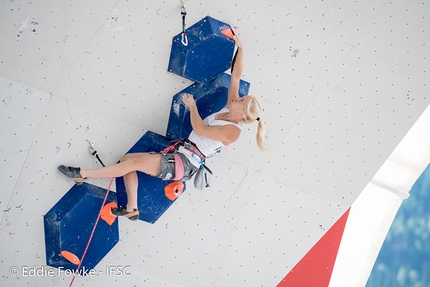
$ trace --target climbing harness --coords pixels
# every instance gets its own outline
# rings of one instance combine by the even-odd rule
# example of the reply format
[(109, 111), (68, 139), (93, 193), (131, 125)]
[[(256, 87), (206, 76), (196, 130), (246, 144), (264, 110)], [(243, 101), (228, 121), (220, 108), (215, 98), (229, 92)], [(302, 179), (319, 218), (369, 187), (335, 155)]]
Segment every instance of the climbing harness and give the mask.
[(187, 14), (186, 10), (186, 6), (188, 3), (188, 1), (186, 0), (180, 0), (181, 2), (181, 7), (182, 25), (182, 30), (181, 43), (185, 46), (189, 45), (188, 44), (188, 39), (185, 29), (186, 31), (186, 27), (185, 18)]
[(213, 174), (211, 170), (206, 166), (205, 161), (207, 157), (202, 153), (194, 143), (187, 139), (179, 140), (170, 142), (168, 147), (161, 151), (162, 154), (174, 153), (176, 155), (177, 150), (181, 147), (190, 152), (192, 157), (200, 164), (200, 167), (194, 176), (194, 185), (196, 189), (202, 190), (206, 188), (210, 187), (210, 182), (212, 174)]
[(186, 150), (190, 151), (193, 157), (194, 158), (201, 164), (199, 165), (204, 165), (205, 161), (207, 157), (202, 153), (194, 143), (187, 139), (183, 139), (185, 140), (175, 140), (170, 142), (168, 147), (164, 149), (164, 150), (160, 152), (164, 155), (170, 153), (176, 152), (180, 146), (184, 147)]

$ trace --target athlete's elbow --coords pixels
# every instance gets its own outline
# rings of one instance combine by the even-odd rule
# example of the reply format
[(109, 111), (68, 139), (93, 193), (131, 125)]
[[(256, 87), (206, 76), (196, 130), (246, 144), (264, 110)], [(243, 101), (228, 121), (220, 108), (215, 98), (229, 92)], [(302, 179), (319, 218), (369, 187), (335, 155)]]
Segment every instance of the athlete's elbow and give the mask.
[(205, 131), (204, 127), (198, 126), (199, 127), (194, 127), (193, 130), (194, 133), (199, 136), (205, 136)]

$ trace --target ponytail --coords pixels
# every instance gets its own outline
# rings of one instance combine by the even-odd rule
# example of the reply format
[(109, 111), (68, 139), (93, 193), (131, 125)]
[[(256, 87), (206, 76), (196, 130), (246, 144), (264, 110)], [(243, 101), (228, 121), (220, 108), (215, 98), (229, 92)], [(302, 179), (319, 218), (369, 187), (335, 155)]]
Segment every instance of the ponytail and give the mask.
[(263, 150), (267, 150), (267, 145), (264, 141), (265, 126), (262, 120), (260, 120), (261, 108), (261, 107), (258, 101), (255, 96), (248, 96), (252, 98), (251, 99), (245, 109), (245, 115), (244, 122), (249, 123), (256, 121), (258, 122), (258, 127), (256, 137), (257, 144), (260, 150), (265, 151)]
[(267, 150), (267, 145), (264, 141), (265, 126), (264, 125), (263, 120), (262, 122), (259, 118), (258, 121), (258, 127), (256, 137), (257, 144), (260, 149), (260, 150), (264, 151)]

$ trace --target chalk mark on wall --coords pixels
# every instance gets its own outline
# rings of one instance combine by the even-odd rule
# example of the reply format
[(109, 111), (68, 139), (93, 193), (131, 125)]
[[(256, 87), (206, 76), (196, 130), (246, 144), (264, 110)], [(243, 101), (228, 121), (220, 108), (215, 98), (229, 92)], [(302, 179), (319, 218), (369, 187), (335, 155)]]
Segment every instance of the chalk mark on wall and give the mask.
[(6, 98), (1, 101), (5, 104), (6, 107), (8, 107), (8, 106), (11, 101), (11, 96), (7, 96)]
[(19, 24), (18, 27), (19, 34), (17, 35), (19, 38), (21, 33), (22, 35), (25, 31), (29, 30), (33, 33), (35, 33), (37, 32), (35, 28), (32, 26), (36, 26), (39, 25), (39, 22), (35, 21), (30, 21), (30, 18), (27, 18), (27, 19)]
[(103, 23), (102, 24), (106, 26), (104, 27), (109, 27), (114, 23), (118, 21), (119, 15), (120, 13), (115, 7), (106, 17)]

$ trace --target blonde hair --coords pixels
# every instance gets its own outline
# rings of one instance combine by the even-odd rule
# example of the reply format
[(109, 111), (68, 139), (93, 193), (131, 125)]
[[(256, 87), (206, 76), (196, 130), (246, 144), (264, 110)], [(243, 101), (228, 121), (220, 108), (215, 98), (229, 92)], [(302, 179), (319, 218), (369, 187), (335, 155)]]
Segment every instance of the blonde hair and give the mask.
[(245, 108), (244, 115), (245, 113), (244, 122), (247, 123), (251, 123), (257, 120), (258, 122), (258, 128), (256, 138), (257, 144), (261, 151), (267, 150), (267, 145), (264, 141), (264, 137), (265, 127), (263, 122), (259, 117), (261, 113), (262, 110), (260, 105), (256, 97), (251, 95), (248, 96), (252, 99), (248, 102), (248, 104)]

